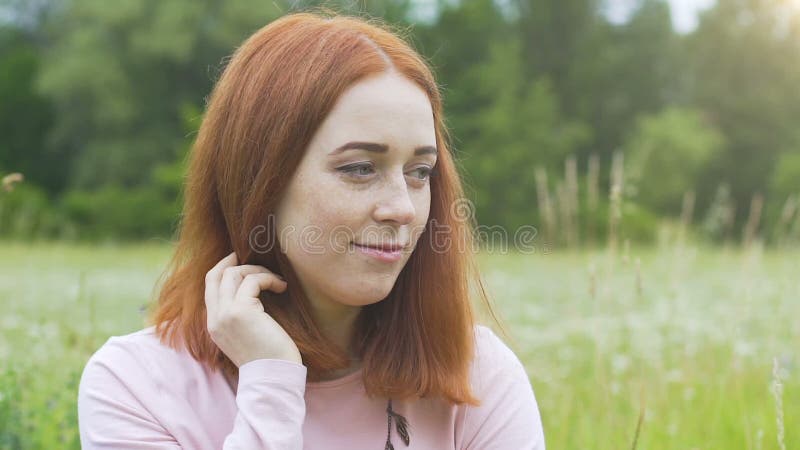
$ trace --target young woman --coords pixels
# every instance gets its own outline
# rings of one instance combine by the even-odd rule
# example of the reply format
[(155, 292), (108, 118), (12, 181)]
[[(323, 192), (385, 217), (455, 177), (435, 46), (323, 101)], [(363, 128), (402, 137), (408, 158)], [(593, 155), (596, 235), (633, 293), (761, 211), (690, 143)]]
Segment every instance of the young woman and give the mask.
[(300, 449), (345, 450), (412, 449), (531, 450), (545, 447), (538, 407), (527, 375), (517, 356), (489, 328), (475, 323), (469, 295), (472, 282), (476, 281), (483, 300), (487, 301), (471, 250), (473, 224), (459, 215), (464, 193), (448, 144), (440, 95), (430, 69), (400, 36), (384, 25), (360, 18), (299, 13), (278, 19), (255, 33), (236, 51), (214, 89), (190, 159), (179, 239), (147, 328), (127, 335), (111, 337), (89, 360), (81, 378), (78, 401), (80, 433), (83, 449)]

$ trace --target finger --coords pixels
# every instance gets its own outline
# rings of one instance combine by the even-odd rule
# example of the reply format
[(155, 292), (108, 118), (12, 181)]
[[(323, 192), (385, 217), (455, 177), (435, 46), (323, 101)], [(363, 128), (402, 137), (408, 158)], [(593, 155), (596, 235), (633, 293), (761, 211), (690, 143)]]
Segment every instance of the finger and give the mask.
[(223, 301), (227, 299), (233, 299), (237, 291), (245, 276), (256, 273), (271, 273), (269, 270), (262, 266), (256, 265), (242, 265), (233, 267), (226, 268), (223, 272), (219, 290), (219, 298)]
[(222, 273), (225, 268), (234, 266), (238, 263), (238, 259), (236, 253), (232, 252), (219, 261), (209, 272), (217, 273), (221, 277)]
[(206, 273), (206, 285), (214, 287), (214, 294), (218, 288), (221, 279), (226, 268), (235, 266), (237, 263), (237, 257), (235, 252), (232, 252), (221, 260)]
[(235, 252), (232, 252), (220, 261), (207, 272), (205, 280), (205, 296), (204, 294), (207, 312), (207, 316), (215, 316), (218, 309), (219, 289), (219, 285), (224, 269), (237, 263), (237, 257)]
[(258, 298), (262, 291), (269, 290), (278, 293), (284, 292), (287, 286), (286, 282), (273, 273), (254, 273), (246, 276), (237, 290), (235, 298), (238, 300), (246, 298)]

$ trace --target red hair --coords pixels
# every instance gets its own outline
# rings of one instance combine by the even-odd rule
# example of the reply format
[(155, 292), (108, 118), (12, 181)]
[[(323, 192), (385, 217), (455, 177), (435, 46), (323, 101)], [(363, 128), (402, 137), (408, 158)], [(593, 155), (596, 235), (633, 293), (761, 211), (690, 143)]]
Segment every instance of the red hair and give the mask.
[[(463, 189), (448, 142), (439, 90), (428, 64), (398, 35), (385, 24), (370, 19), (305, 12), (287, 15), (258, 30), (237, 49), (214, 88), (196, 140), (191, 151), (176, 249), (162, 278), (163, 284), (148, 317), (162, 343), (178, 348), (182, 344), (195, 359), (234, 375), (238, 369), (208, 337), (204, 298), (205, 274), (221, 259), (235, 250), (240, 264), (258, 264), (285, 277), (289, 288), (281, 295), (263, 291), (261, 298), (265, 309), (293, 338), (307, 367), (309, 381), (317, 381), (323, 373), (349, 367), (347, 353), (322, 335), (290, 264), (276, 244), (267, 252), (256, 252), (251, 245), (251, 230), (260, 229), (275, 243), (274, 221), (265, 220), (272, 214), (314, 133), (347, 87), (368, 76), (395, 71), (417, 84), (429, 97), (434, 116), (436, 143), (440, 155), (431, 180), (431, 200), (428, 224), (417, 245), (387, 298), (362, 308), (353, 328), (353, 343), (361, 358), (367, 395), (397, 398), (440, 396), (454, 403), (479, 404), (470, 390), (469, 369), (474, 354), (475, 318), (470, 299), (470, 281), (477, 281), (480, 296), (491, 310), (472, 251), (474, 224), (455, 215), (452, 208), (463, 201)], [(432, 247), (431, 224), (451, 243), (445, 248)]]

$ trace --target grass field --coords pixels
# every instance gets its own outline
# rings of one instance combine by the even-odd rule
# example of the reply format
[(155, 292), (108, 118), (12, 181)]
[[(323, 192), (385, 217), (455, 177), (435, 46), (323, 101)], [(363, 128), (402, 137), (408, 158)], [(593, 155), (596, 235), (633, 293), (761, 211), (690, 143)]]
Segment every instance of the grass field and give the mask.
[[(631, 449), (641, 410), (643, 414), (636, 449), (776, 449), (800, 447), (800, 256), (799, 252), (694, 248), (675, 249), (650, 248), (624, 251), (611, 258), (606, 252), (557, 252), (526, 255), (486, 254), (480, 258), (488, 288), (511, 336), (500, 335), (526, 365), (539, 403), (549, 449)], [(171, 250), (166, 244), (123, 246), (1, 243), (0, 254), (0, 449), (79, 449), (76, 412), (77, 384), (85, 361), (109, 336), (129, 333), (143, 327), (142, 309)], [(779, 429), (784, 429), (782, 448)]]

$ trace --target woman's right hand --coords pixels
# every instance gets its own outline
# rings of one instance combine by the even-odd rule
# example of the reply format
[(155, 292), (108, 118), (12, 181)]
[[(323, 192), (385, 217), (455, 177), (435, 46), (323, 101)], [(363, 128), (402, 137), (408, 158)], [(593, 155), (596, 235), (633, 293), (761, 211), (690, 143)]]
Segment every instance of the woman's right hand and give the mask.
[(281, 326), (270, 316), (266, 313), (259, 297), (260, 292), (267, 289), (281, 294), (287, 288), (287, 284), (281, 277), (258, 265), (245, 265), (237, 266), (237, 255), (233, 252), (221, 260), (206, 274), (205, 285), (205, 300), (207, 316), (207, 328), (212, 340), (229, 359), (238, 367), (250, 361), (258, 359), (282, 359), (302, 364), (302, 359), (296, 344)]

